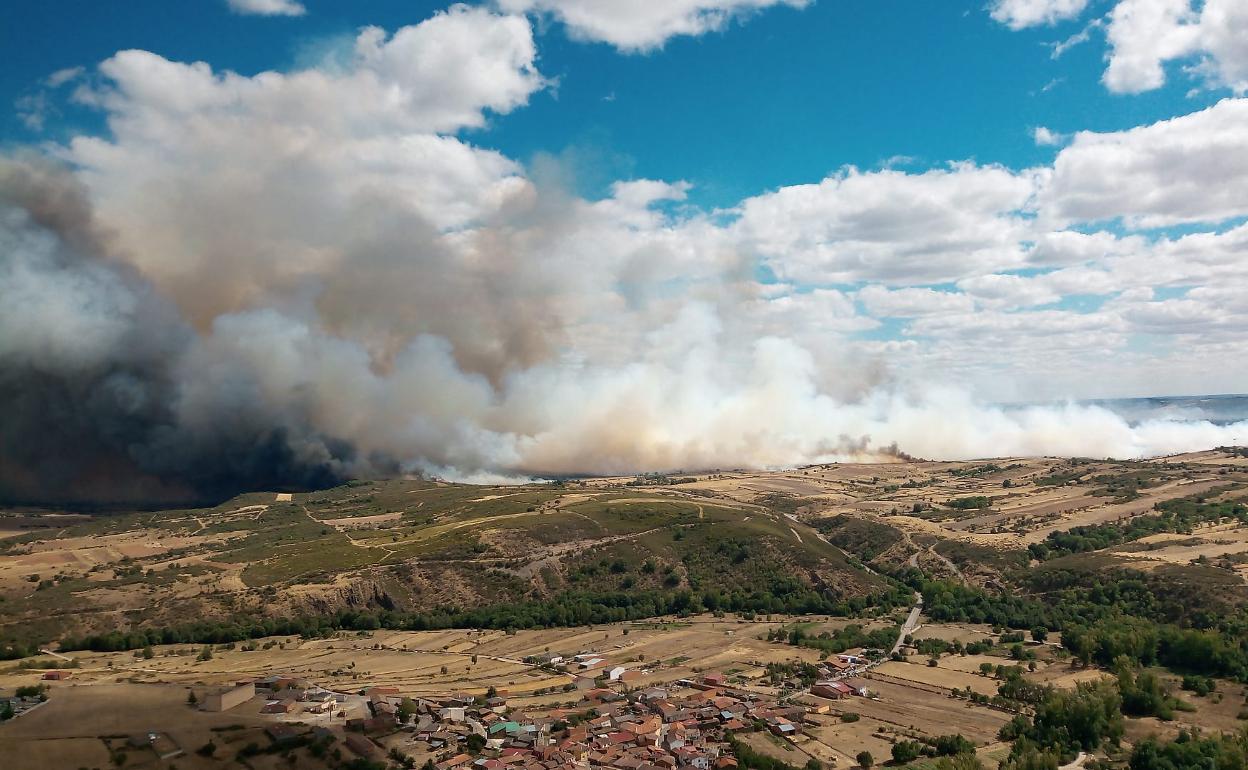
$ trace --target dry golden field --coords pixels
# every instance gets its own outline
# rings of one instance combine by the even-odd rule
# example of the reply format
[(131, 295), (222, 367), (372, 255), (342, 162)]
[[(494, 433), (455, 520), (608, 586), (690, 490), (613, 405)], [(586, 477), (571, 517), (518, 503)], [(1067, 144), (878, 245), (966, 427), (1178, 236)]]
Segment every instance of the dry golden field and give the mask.
[[(700, 616), (682, 620), (519, 632), (471, 631), (342, 633), (331, 639), (303, 640), (292, 636), (263, 640), (256, 651), (216, 648), (210, 660), (198, 660), (198, 646), (155, 647), (151, 660), (131, 653), (85, 653), (72, 655), (72, 680), (52, 683), (47, 704), (0, 727), (0, 745), (16, 751), (14, 768), (105, 767), (122, 737), (154, 730), (188, 752), (212, 740), (232, 753), (250, 741), (268, 745), (260, 729), (273, 721), (296, 721), (340, 731), (345, 719), (366, 715), (362, 698), (355, 698), (329, 716), (259, 714), (260, 698), (219, 715), (187, 706), (187, 693), (277, 672), (349, 694), (373, 685), (394, 685), (407, 695), (479, 693), (492, 686), (507, 694), (510, 706), (532, 714), (576, 703), (601, 668), (579, 675), (547, 673), (523, 662), (524, 657), (549, 652), (568, 655), (591, 650), (613, 664), (646, 672), (628, 687), (666, 685), (707, 672), (727, 673), (740, 689), (776, 697), (784, 693), (758, 679), (767, 663), (817, 662), (823, 657), (818, 651), (763, 640), (768, 630), (800, 620), (814, 632), (842, 627), (846, 619), (778, 618), (749, 622)], [(937, 667), (928, 667), (926, 656), (910, 656), (905, 662), (887, 662), (864, 676), (872, 697), (828, 701), (808, 694), (792, 693), (822, 713), (812, 713), (806, 735), (788, 748), (762, 733), (747, 739), (759, 750), (799, 766), (812, 757), (847, 768), (862, 749), (885, 759), (894, 741), (960, 733), (988, 751), (1011, 714), (951, 696), (953, 689), (995, 694), (997, 681), (978, 672), (981, 663), (1010, 665), (1003, 647), (998, 655), (941, 655)], [(1238, 685), (1223, 684), (1220, 696), (1195, 700), (1198, 711), (1180, 716), (1176, 723), (1234, 727), (1243, 692)], [(1094, 669), (1077, 669), (1041, 647), (1037, 669), (1027, 677), (1064, 688), (1105, 674)], [(162, 762), (149, 749), (129, 750), (126, 766), (211, 768), (222, 765), (191, 753)], [(915, 637), (973, 641), (990, 635), (984, 627), (953, 624), (924, 624)], [(0, 694), (40, 681), (41, 672), (10, 664), (0, 670)], [(262, 756), (254, 766), (265, 767), (276, 757)], [(842, 713), (858, 714), (855, 722), (842, 721)], [(407, 747), (398, 735), (389, 742)]]
[[(720, 471), (652, 479), (589, 479), (558, 486), (476, 487), (415, 480), (356, 483), (324, 492), (245, 495), (210, 509), (42, 519), (36, 512), (0, 514), (0, 631), (28, 631), (41, 645), (70, 629), (93, 630), (249, 614), (314, 614), (350, 608), (481, 606), (554, 597), (562, 591), (721, 590), (744, 592), (784, 576), (846, 596), (863, 596), (889, 585), (882, 574), (911, 568), (969, 586), (998, 586), (1002, 573), (1029, 567), (1028, 547), (1057, 531), (1146, 515), (1163, 500), (1241, 500), (1248, 485), (1248, 465), (1213, 451), (1148, 463), (1019, 458), (957, 463), (911, 461), (824, 465), (779, 472)], [(713, 671), (728, 674), (736, 686), (768, 696), (797, 696), (822, 708), (797, 744), (785, 747), (763, 734), (749, 737), (757, 749), (799, 766), (810, 756), (846, 768), (864, 748), (883, 760), (896, 740), (960, 732), (991, 755), (1009, 712), (952, 697), (955, 690), (994, 696), (999, 682), (979, 667), (1011, 663), (1002, 645), (980, 655), (909, 655), (864, 675), (874, 696), (830, 702), (778, 688), (765, 678), (767, 664), (816, 663), (827, 657), (815, 649), (765, 641), (769, 630), (800, 627), (807, 636), (834, 634), (853, 622), (869, 630), (898, 623), (906, 611), (897, 606), (880, 617), (845, 618), (733, 613), (539, 630), (341, 631), (329, 638), (274, 637), (214, 648), (210, 660), (199, 660), (202, 645), (156, 645), (149, 660), (136, 652), (70, 652), (44, 664), (72, 667), (73, 679), (52, 684), (50, 702), (0, 727), (0, 743), (17, 767), (107, 767), (125, 736), (155, 730), (188, 754), (164, 761), (149, 749), (127, 751), (126, 767), (218, 768), (221, 763), (192, 753), (210, 739), (234, 753), (276, 718), (341, 728), (344, 719), (365, 714), (356, 694), (331, 716), (261, 716), (257, 700), (222, 715), (188, 707), (187, 693), (278, 672), (353, 695), (372, 685), (393, 685), (410, 696), (503, 690), (513, 707), (535, 713), (575, 703), (607, 665), (640, 671), (629, 688), (671, 683)], [(1248, 525), (1222, 521), (1119, 543), (1095, 556), (1150, 572), (1195, 565), (1242, 584), (1248, 573)], [(1196, 708), (1165, 725), (1132, 719), (1132, 734), (1199, 725), (1234, 730), (1245, 695), (1241, 686), (1221, 682), (1217, 694), (1200, 699), (1179, 693)], [(1065, 689), (1106, 675), (1101, 669), (1072, 667), (1052, 632), (1026, 678)], [(970, 623), (937, 623), (921, 616), (911, 639), (968, 644), (995, 637), (1000, 630)], [(577, 675), (540, 669), (523, 658), (546, 653), (598, 653), (605, 664)], [(0, 663), (0, 695), (40, 681), (41, 670)], [(278, 767), (276, 754), (251, 759), (253, 768)]]

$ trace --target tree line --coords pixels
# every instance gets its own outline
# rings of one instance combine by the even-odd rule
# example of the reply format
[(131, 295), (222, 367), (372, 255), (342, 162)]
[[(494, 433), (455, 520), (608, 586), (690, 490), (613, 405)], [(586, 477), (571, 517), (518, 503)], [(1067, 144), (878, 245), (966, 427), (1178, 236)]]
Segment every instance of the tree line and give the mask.
[(1061, 631), (1063, 644), (1079, 661), (1113, 667), (1120, 657), (1142, 666), (1160, 665), (1179, 673), (1225, 677), (1248, 682), (1248, 613), (1245, 608), (1200, 586), (1124, 570), (1093, 572), (1073, 570), (1033, 570), (1029, 574), (1026, 592), (1000, 594), (945, 581), (923, 581), (918, 585), (924, 596), (925, 613), (936, 622), (972, 622), (1004, 627)]
[(1068, 530), (1050, 533), (1043, 542), (1029, 545), (1030, 555), (1041, 562), (1066, 555), (1096, 551), (1161, 533), (1190, 533), (1197, 525), (1229, 520), (1248, 523), (1248, 507), (1241, 502), (1208, 502), (1196, 499), (1184, 498), (1160, 502), (1155, 506), (1156, 514), (1136, 516), (1124, 521), (1074, 527)]
[(670, 615), (691, 615), (711, 609), (734, 612), (750, 617), (751, 613), (853, 615), (870, 606), (893, 606), (908, 597), (904, 588), (869, 597), (833, 598), (814, 589), (804, 587), (779, 596), (764, 589), (748, 593), (740, 591), (725, 594), (712, 590), (696, 594), (689, 591), (659, 592), (563, 593), (549, 600), (494, 605), (466, 609), (446, 608), (423, 612), (344, 610), (323, 615), (281, 618), (251, 616), (109, 632), (62, 639), (61, 650), (123, 651), (161, 644), (222, 644), (272, 636), (297, 635), (307, 638), (325, 637), (339, 631), (398, 630), (437, 630), (455, 628), (525, 629), (607, 624)]

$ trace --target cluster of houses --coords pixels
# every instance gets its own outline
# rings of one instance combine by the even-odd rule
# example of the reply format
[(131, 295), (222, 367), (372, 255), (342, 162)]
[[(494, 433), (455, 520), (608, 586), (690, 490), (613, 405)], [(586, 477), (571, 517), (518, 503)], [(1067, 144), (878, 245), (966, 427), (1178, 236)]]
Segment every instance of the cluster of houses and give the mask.
[[(294, 677), (274, 676), (240, 683), (207, 699), (205, 706), (214, 710), (260, 695), (266, 699), (261, 712), (275, 715), (332, 714), (345, 719), (345, 746), (362, 757), (377, 758), (383, 753), (375, 739), (421, 744), (431, 753), (436, 770), (582, 770), (604, 766), (624, 770), (729, 770), (738, 764), (727, 746), (733, 732), (764, 730), (789, 741), (801, 735), (808, 713), (828, 711), (828, 705), (809, 698), (804, 705), (733, 687), (722, 673), (708, 673), (695, 680), (681, 680), (669, 686), (635, 689), (626, 686), (645, 672), (609, 665), (600, 655), (586, 653), (565, 658), (548, 654), (527, 660), (542, 666), (576, 673), (582, 700), (575, 707), (528, 711), (510, 708), (506, 692), (491, 690), (485, 695), (459, 693), (433, 697), (405, 697), (398, 687), (379, 685), (365, 689), (360, 695), (333, 692)], [(843, 655), (820, 664), (819, 679), (809, 689), (811, 695), (834, 700), (867, 694), (865, 682), (845, 677), (865, 663), (854, 655)]]
[(217, 712), (226, 711), (262, 695), (265, 700), (259, 711), (264, 714), (285, 715), (310, 714), (331, 714), (350, 696), (316, 686), (306, 680), (285, 676), (276, 675), (254, 680), (240, 680), (232, 686), (201, 693), (199, 701), (201, 710)]
[(623, 666), (610, 666), (605, 658), (596, 653), (586, 653), (574, 655), (566, 658), (560, 655), (548, 653), (527, 658), (526, 661), (549, 669), (583, 676), (601, 676), (608, 681), (629, 684), (642, 678), (646, 672), (636, 669), (629, 669)]
[(728, 733), (761, 729), (791, 740), (802, 731), (808, 708), (800, 704), (783, 704), (755, 693), (740, 691), (728, 685), (723, 674), (709, 674), (696, 681), (682, 679), (671, 688), (655, 687), (625, 694), (603, 687), (585, 691), (579, 706), (529, 714), (510, 710), (504, 693), (483, 697), (464, 694), (430, 698), (403, 698), (394, 688), (375, 687), (365, 692), (372, 716), (349, 720), (346, 726), (360, 735), (380, 735), (403, 731), (412, 733), (409, 741), (423, 743), (442, 760), (435, 763), (436, 770), (581, 770), (587, 767), (609, 767), (621, 770), (726, 770), (738, 764), (727, 748)]
[[(270, 676), (252, 682), (257, 693), (265, 695), (266, 701), (260, 713), (273, 714), (331, 714), (346, 697), (342, 694), (316, 686), (305, 680), (284, 676)], [(239, 682), (240, 687), (246, 687), (247, 682)]]

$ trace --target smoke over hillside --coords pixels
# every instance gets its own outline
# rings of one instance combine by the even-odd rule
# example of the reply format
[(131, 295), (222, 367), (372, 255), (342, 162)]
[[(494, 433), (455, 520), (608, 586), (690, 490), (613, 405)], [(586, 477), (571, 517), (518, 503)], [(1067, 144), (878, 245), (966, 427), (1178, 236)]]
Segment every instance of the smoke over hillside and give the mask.
[[(686, 184), (641, 180), (617, 183), (597, 201), (570, 193), (561, 164), (541, 157), (525, 166), (457, 135), (516, 108), (546, 86), (525, 19), (458, 6), (392, 35), (368, 28), (332, 66), (244, 77), (139, 51), (118, 52), (77, 88), (75, 99), (106, 114), (109, 131), (0, 161), (0, 499), (32, 501), (194, 501), (248, 489), (317, 486), (375, 473), (426, 472), (463, 479), (725, 467), (774, 467), (878, 453), (944, 459), (1037, 454), (1138, 457), (1233, 443), (1248, 426), (1156, 421), (1130, 425), (1104, 408), (1074, 406), (1005, 410), (981, 405), (948, 372), (991, 349), (997, 358), (1076, 367), (1082, 355), (1104, 363), (1122, 345), (1144, 301), (1124, 290), (1121, 308), (1077, 318), (1046, 310), (1034, 315), (1060, 332), (1029, 337), (1031, 322), (1000, 309), (1002, 291), (1040, 290), (983, 273), (1045, 259), (1069, 266), (1091, 236), (1041, 231), (1062, 224), (1043, 209), (1050, 169), (1021, 171), (964, 163), (919, 174), (846, 169), (822, 181), (749, 198), (733, 211), (706, 213), (685, 205)], [(858, 306), (912, 320), (914, 336), (981, 333), (957, 351), (941, 347), (923, 359), (910, 341), (862, 341), (881, 321)], [(1206, 273), (1243, 269), (1232, 253), (1211, 242), (1198, 264)], [(962, 281), (977, 295), (905, 287)]]
[[(163, 295), (110, 247), (115, 241), (96, 219), (81, 185), (65, 172), (40, 162), (6, 160), (0, 170), (0, 395), (7, 416), (0, 428), (3, 496), (15, 500), (164, 502), (226, 495), (243, 489), (317, 486), (360, 475), (429, 470), (469, 478), (485, 474), (608, 473), (683, 467), (783, 466), (814, 460), (906, 452), (944, 458), (1015, 454), (1143, 455), (1223, 444), (1231, 431), (1205, 423), (1154, 423), (1131, 428), (1106, 410), (1074, 407), (1007, 412), (975, 406), (964, 393), (948, 390), (914, 391), (862, 382), (854, 399), (825, 391), (819, 361), (795, 341), (772, 335), (749, 336), (721, 317), (713, 301), (690, 302), (643, 334), (640, 347), (621, 339), (610, 360), (579, 360), (554, 350), (553, 338), (574, 336), (535, 307), (549, 301), (529, 287), (470, 281), (444, 264), (422, 277), (388, 329), (383, 310), (364, 298), (393, 278), (387, 273), (353, 276), (370, 319), (387, 343), (374, 351), (363, 341), (332, 332), (336, 319), (310, 303), (216, 313), (202, 332), (185, 318), (176, 299)], [(492, 333), (465, 317), (460, 335), (397, 332), (414, 319), (451, 315), (456, 298), (467, 315), (492, 304)], [(462, 344), (471, 350), (462, 362), (455, 356)], [(444, 298), (425, 307), (420, 296)]]
[[(138, 500), (158, 502), (200, 498), (255, 487), (325, 484), (343, 476), (350, 468), (350, 445), (319, 436), (304, 417), (267, 412), (246, 390), (255, 381), (242, 360), (215, 356), (169, 301), (159, 296), (133, 269), (111, 258), (78, 183), (45, 165), (6, 161), (0, 167), (0, 400), (6, 407), (0, 430), (0, 491), (6, 499), (94, 501)], [(195, 383), (211, 378), (219, 387), (197, 392)]]

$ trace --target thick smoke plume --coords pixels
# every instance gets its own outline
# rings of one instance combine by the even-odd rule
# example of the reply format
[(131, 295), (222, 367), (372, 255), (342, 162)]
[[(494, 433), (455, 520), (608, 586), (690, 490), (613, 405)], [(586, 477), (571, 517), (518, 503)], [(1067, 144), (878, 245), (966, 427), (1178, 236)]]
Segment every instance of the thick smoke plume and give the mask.
[[(6, 408), (0, 431), (0, 492), (8, 500), (69, 502), (202, 500), (256, 488), (313, 487), (360, 475), (423, 471), (471, 478), (711, 467), (767, 467), (872, 455), (959, 458), (1028, 453), (1133, 457), (1221, 444), (1238, 428), (1198, 423), (1147, 423), (1133, 427), (1104, 409), (1074, 406), (1006, 411), (978, 406), (960, 391), (867, 387), (851, 402), (822, 391), (816, 358), (796, 342), (775, 336), (739, 337), (708, 302), (692, 302), (645, 336), (644, 350), (618, 362), (577, 361), (555, 356), (529, 361), (539, 345), (513, 360), (513, 338), (493, 339), (471, 324), (469, 334), (495, 357), (474, 354), (464, 365), (447, 337), (425, 332), (380, 351), (329, 331), (331, 319), (272, 307), (218, 314), (202, 333), (110, 246), (112, 239), (94, 217), (84, 188), (67, 172), (39, 161), (6, 160), (0, 168), (0, 398)], [(455, 275), (430, 274), (421, 293), (467, 293), (465, 308), (497, 299), (500, 326), (523, 327), (527, 290), (490, 283), (467, 289)], [(420, 309), (398, 308), (399, 326)], [(386, 282), (384, 275), (356, 279)]]
[[(926, 284), (955, 279), (956, 261), (1017, 260), (1036, 220), (1019, 214), (1046, 175), (964, 164), (922, 175), (846, 171), (818, 184), (749, 200), (728, 218), (684, 208), (685, 185), (643, 180), (617, 183), (598, 201), (571, 194), (560, 162), (540, 157), (526, 167), (458, 136), (545, 89), (528, 21), (457, 5), (393, 36), (368, 28), (328, 66), (243, 77), (134, 50), (117, 53), (77, 87), (74, 98), (108, 117), (107, 137), (81, 135), (34, 155), (0, 158), (0, 496), (10, 501), (164, 503), (219, 498), (242, 490), (320, 486), (356, 476), (419, 472), (471, 480), (734, 467), (780, 467), (873, 455), (948, 459), (1037, 454), (1136, 457), (1235, 443), (1248, 427), (1158, 421), (1129, 424), (1106, 409), (1075, 405), (1007, 410), (982, 406), (963, 390), (893, 372), (889, 349), (847, 345), (850, 335), (876, 326), (844, 291), (758, 281), (759, 262), (833, 282), (890, 281), (915, 269)], [(923, 304), (953, 295), (880, 291), (857, 301)], [(1090, 345), (1119, 330), (1089, 328)], [(893, 227), (897, 207), (908, 226)]]
[[(326, 484), (350, 471), (350, 445), (318, 437), (305, 419), (260, 412), (245, 391), (251, 373), (228, 369), (239, 362), (217, 361), (224, 369), (205, 371), (204, 344), (174, 307), (124, 264), (110, 258), (105, 239), (77, 182), (40, 162), (0, 162), (0, 402), (5, 406), (0, 428), (0, 496), (17, 501), (102, 501), (140, 500), (155, 503), (217, 496), (244, 488)], [(211, 376), (227, 381), (207, 402), (189, 403), (186, 397), (194, 392), (188, 381)]]

